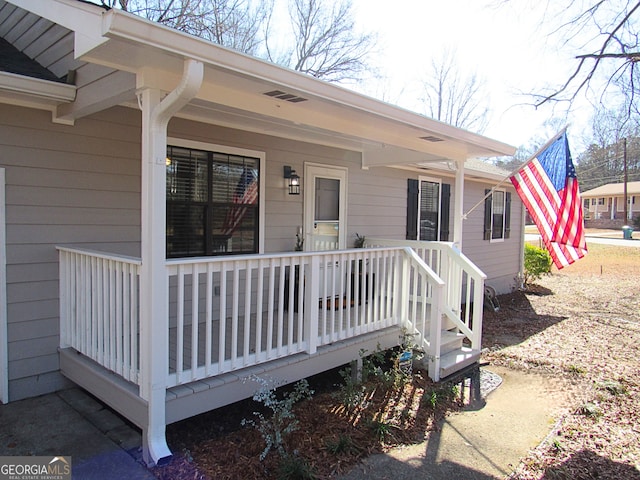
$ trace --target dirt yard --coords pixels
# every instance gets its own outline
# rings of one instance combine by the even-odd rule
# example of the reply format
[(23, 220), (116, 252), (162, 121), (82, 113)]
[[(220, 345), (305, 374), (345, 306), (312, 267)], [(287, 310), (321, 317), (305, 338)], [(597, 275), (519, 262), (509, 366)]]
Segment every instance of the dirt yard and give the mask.
[(573, 265), (540, 280), (533, 290), (536, 294), (515, 294), (503, 297), (501, 312), (485, 314), (484, 332), (485, 360), (507, 367), (541, 372), (568, 380), (573, 396), (566, 413), (544, 444), (525, 458), (511, 478), (516, 479), (539, 479), (640, 478), (640, 427), (637, 420), (640, 409), (640, 362), (638, 358), (638, 346), (640, 342), (640, 248), (625, 248), (591, 244), (588, 255)]
[[(568, 391), (566, 408), (545, 442), (523, 459), (509, 479), (640, 479), (640, 427), (637, 420), (640, 409), (640, 363), (637, 356), (640, 339), (640, 248), (611, 247), (592, 244), (588, 256), (571, 266), (543, 278), (528, 292), (518, 292), (500, 297), (501, 308), (497, 313), (485, 311), (483, 343), (485, 349), (483, 361), (513, 369), (533, 371), (549, 376), (549, 381), (564, 380)], [(176, 454), (171, 465), (154, 471), (159, 479), (336, 478), (365, 456), (404, 444), (423, 441), (442, 416), (458, 407), (455, 389), (435, 385), (419, 374), (399, 389), (387, 390), (377, 382), (362, 390), (337, 390), (335, 385), (343, 380), (336, 371), (313, 380), (314, 397), (294, 410), (300, 426), (285, 445), (301, 462), (296, 466), (309, 469), (284, 476), (278, 469), (279, 456), (271, 452), (263, 462), (258, 458), (265, 445), (256, 429), (240, 427), (241, 419), (251, 418), (258, 405), (249, 400), (170, 426), (168, 432), (170, 446)]]

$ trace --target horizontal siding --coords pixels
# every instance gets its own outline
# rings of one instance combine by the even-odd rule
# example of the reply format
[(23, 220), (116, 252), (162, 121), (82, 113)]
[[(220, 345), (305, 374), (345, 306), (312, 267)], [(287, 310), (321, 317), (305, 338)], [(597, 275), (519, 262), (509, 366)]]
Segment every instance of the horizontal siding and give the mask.
[(0, 165), (6, 170), (7, 310), (8, 314), (10, 399), (14, 400), (59, 388), (67, 384), (58, 372), (59, 313), (58, 257), (55, 245), (72, 245), (126, 254), (139, 254), (140, 232), (140, 153), (139, 113), (132, 110), (118, 109), (77, 121), (74, 127), (51, 124), (50, 113), (0, 105)]

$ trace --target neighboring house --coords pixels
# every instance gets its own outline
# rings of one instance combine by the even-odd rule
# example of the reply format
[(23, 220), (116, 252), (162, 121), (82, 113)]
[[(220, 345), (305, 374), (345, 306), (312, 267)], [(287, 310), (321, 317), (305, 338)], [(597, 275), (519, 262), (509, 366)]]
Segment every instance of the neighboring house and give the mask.
[(624, 211), (624, 183), (614, 183), (608, 184), (586, 191), (581, 194), (583, 200), (584, 212), (587, 226), (605, 225), (618, 226), (618, 227), (630, 222), (634, 217), (640, 213), (640, 181), (627, 182), (627, 217), (625, 220)]
[[(0, 388), (0, 400), (7, 402), (66, 388), (71, 380), (102, 399), (142, 429), (145, 459), (152, 464), (169, 458), (164, 425), (252, 395), (253, 386), (241, 380), (252, 374), (268, 374), (291, 381), (356, 360), (360, 349), (397, 346), (402, 328), (411, 332), (426, 351), (429, 375), (436, 380), (478, 360), (481, 346), (482, 307), (485, 281), (499, 292), (511, 291), (522, 268), (523, 207), (508, 182), (485, 199), (485, 194), (506, 175), (477, 158), (514, 154), (514, 148), (118, 11), (75, 0), (0, 0)], [(366, 237), (365, 248), (352, 249), (357, 233)], [(294, 251), (297, 233), (304, 240), (303, 251)]]

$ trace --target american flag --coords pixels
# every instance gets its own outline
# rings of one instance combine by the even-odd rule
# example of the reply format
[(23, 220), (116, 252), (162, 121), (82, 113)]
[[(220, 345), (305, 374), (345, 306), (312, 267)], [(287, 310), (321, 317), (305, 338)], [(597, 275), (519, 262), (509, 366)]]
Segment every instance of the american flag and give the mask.
[(570, 152), (565, 131), (535, 156), (510, 178), (517, 192), (538, 228), (545, 246), (549, 252), (554, 263), (558, 269), (565, 267), (586, 255), (587, 251), (584, 228), (582, 205), (576, 173)]
[(235, 231), (243, 220), (249, 206), (256, 203), (258, 195), (257, 171), (249, 167), (245, 166), (235, 189), (232, 200), (233, 204), (229, 209), (226, 216), (222, 230), (222, 234), (230, 237)]

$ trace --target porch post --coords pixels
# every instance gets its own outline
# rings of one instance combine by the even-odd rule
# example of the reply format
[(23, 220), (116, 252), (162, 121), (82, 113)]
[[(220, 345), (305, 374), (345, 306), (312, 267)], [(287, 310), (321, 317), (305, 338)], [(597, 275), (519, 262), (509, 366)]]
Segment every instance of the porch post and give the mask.
[(165, 436), (166, 424), (166, 381), (169, 369), (168, 337), (169, 333), (168, 300), (169, 289), (166, 262), (166, 158), (167, 126), (170, 118), (196, 95), (203, 79), (203, 63), (185, 59), (183, 77), (178, 87), (163, 99), (160, 89), (147, 87), (143, 73), (138, 75), (138, 83), (142, 112), (142, 131), (141, 236), (140, 303), (140, 396), (147, 401), (147, 424), (143, 431), (143, 458), (148, 465), (165, 464), (171, 459), (171, 453), (167, 445)]
[(463, 203), (464, 197), (464, 160), (456, 160), (455, 165), (456, 165), (455, 190), (453, 212), (453, 244), (462, 252), (462, 235), (463, 223), (464, 207)]

